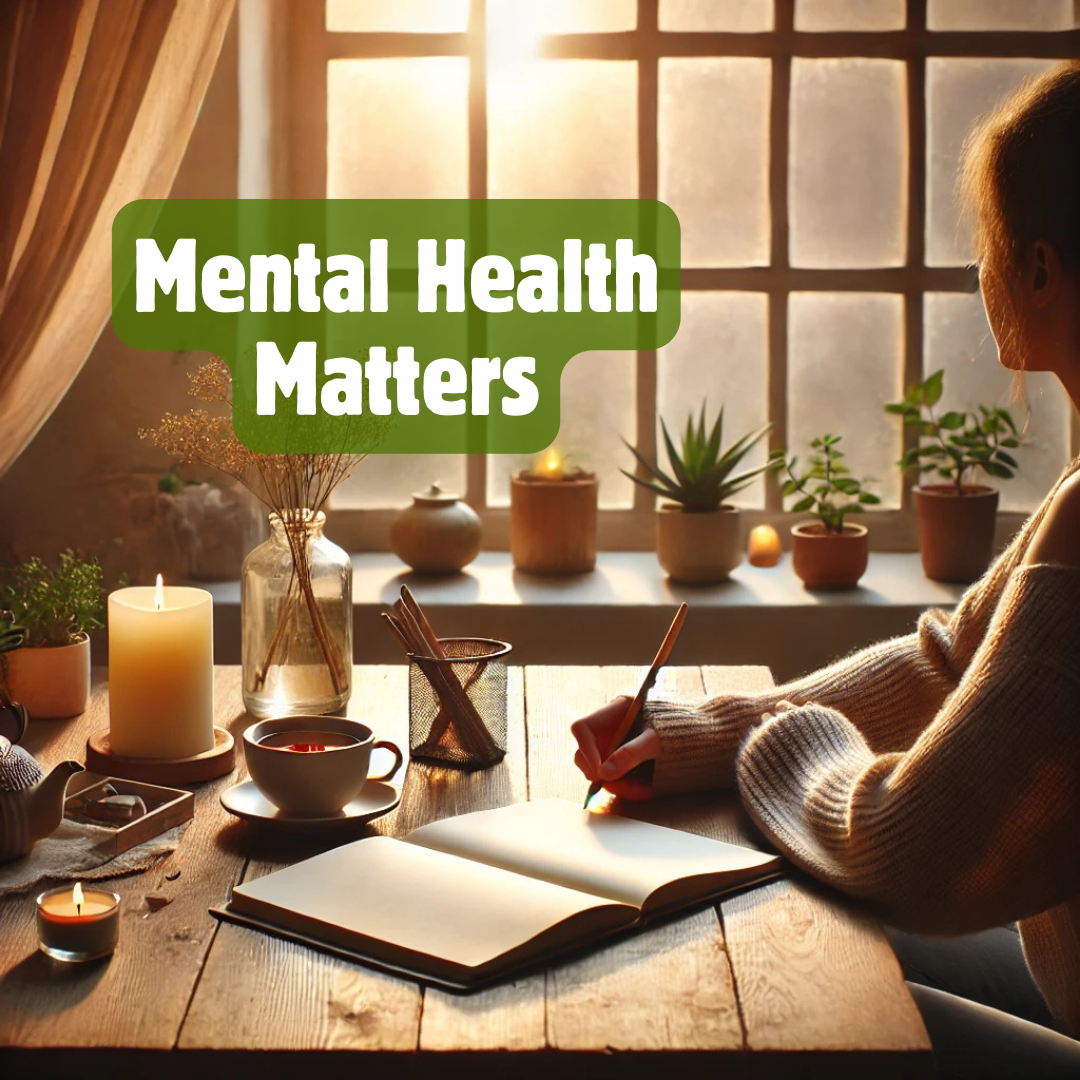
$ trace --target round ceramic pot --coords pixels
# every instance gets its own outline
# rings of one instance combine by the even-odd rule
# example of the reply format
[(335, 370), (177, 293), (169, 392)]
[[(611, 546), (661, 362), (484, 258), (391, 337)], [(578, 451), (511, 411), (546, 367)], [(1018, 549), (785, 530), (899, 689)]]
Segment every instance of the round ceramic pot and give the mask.
[(72, 717), (85, 711), (90, 689), (90, 640), (84, 633), (74, 644), (63, 646), (23, 647), (7, 654), (8, 674), (8, 686), (11, 697), (25, 706), (32, 718), (43, 719)]
[(422, 573), (441, 574), (457, 573), (476, 558), (481, 548), (481, 521), (476, 512), (455, 494), (443, 491), (434, 483), (427, 492), (413, 494), (413, 504), (400, 512), (391, 526), (390, 545), (394, 554), (415, 571)]
[(792, 527), (792, 556), (795, 573), (808, 589), (825, 590), (849, 589), (855, 587), (868, 566), (868, 531), (863, 525), (845, 524), (842, 533), (829, 533), (821, 522), (803, 522)]
[(657, 555), (659, 563), (673, 581), (690, 584), (709, 584), (725, 581), (742, 560), (741, 516), (737, 508), (724, 505), (713, 511), (690, 512), (675, 504), (664, 504), (657, 509)]
[(964, 485), (963, 494), (957, 494), (954, 484), (917, 485), (913, 490), (919, 521), (920, 549), (924, 573), (929, 578), (940, 581), (967, 584), (977, 580), (989, 566), (993, 553), (994, 534), (999, 498), (998, 491), (982, 485)]

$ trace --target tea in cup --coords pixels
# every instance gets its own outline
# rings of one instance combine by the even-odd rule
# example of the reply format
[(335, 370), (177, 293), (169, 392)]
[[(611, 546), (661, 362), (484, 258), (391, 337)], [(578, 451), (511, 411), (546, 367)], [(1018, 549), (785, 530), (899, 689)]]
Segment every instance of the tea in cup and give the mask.
[[(244, 733), (245, 758), (251, 779), (262, 794), (283, 812), (299, 816), (327, 816), (335, 814), (360, 794), (368, 779), (388, 780), (397, 773), (404, 761), (402, 751), (392, 742), (376, 741), (371, 729), (358, 721), (331, 716), (285, 716), (262, 721), (251, 726)], [(378, 748), (390, 750), (395, 759), (392, 769), (379, 776), (368, 776), (371, 752)]]

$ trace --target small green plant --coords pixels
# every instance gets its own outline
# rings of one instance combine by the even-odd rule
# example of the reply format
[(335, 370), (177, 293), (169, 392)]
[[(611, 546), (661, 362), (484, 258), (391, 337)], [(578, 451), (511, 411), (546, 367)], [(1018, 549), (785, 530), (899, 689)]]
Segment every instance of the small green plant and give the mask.
[(688, 419), (680, 450), (676, 449), (664, 421), (660, 421), (672, 475), (665, 473), (657, 463), (650, 462), (628, 442), (624, 441), (646, 472), (648, 479), (621, 469), (624, 474), (637, 484), (678, 503), (689, 512), (706, 512), (715, 510), (734, 494), (747, 486), (759, 475), (779, 467), (781, 463), (775, 456), (764, 466), (732, 475), (736, 467), (765, 435), (771, 425), (766, 426), (739, 439), (725, 451), (721, 452), (723, 413), (722, 407), (710, 432), (706, 433), (706, 409), (704, 403), (696, 425), (692, 414)]
[(1007, 451), (1021, 446), (1017, 429), (1008, 409), (979, 405), (976, 412), (948, 411), (938, 418), (933, 410), (942, 397), (944, 370), (939, 370), (923, 381), (908, 388), (903, 401), (885, 405), (886, 412), (902, 416), (906, 426), (914, 427), (921, 437), (932, 440), (908, 449), (898, 464), (904, 471), (911, 470), (937, 475), (954, 485), (957, 495), (964, 495), (965, 477), (981, 469), (990, 476), (1001, 479), (1012, 479), (1019, 465)]
[(102, 571), (95, 556), (83, 561), (70, 550), (60, 555), (56, 567), (51, 567), (35, 556), (10, 570), (3, 593), (7, 616), (5, 633), (21, 628), (25, 633), (25, 644), (29, 646), (61, 646), (74, 643), (82, 633), (103, 627), (105, 595), (102, 586)]
[(801, 498), (790, 508), (794, 513), (810, 512), (821, 521), (828, 533), (842, 534), (847, 514), (863, 512), (865, 506), (880, 504), (880, 498), (866, 489), (867, 480), (860, 481), (852, 476), (849, 468), (840, 462), (845, 455), (838, 447), (842, 436), (827, 434), (812, 441), (808, 467), (798, 476), (798, 457), (793, 457), (784, 463), (788, 476), (782, 488), (784, 496), (800, 494)]

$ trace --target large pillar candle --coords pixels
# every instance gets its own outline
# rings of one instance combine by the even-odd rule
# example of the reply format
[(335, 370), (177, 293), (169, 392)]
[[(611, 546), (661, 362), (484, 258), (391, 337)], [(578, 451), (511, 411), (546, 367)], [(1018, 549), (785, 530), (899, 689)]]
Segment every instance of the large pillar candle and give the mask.
[(190, 757), (214, 749), (213, 630), (211, 594), (201, 589), (171, 586), (163, 588), (133, 587), (112, 592), (108, 601), (110, 740), (112, 753), (131, 758), (173, 759)]

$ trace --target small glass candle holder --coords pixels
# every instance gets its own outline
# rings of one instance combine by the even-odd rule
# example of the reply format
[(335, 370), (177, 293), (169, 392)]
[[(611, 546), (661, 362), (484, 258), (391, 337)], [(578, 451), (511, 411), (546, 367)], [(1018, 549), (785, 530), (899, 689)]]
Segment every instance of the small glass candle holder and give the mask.
[(82, 889), (77, 885), (73, 888), (65, 886), (44, 892), (37, 897), (37, 927), (40, 949), (53, 959), (65, 962), (84, 962), (98, 959), (113, 953), (118, 941), (120, 916), (120, 895), (95, 888)]

